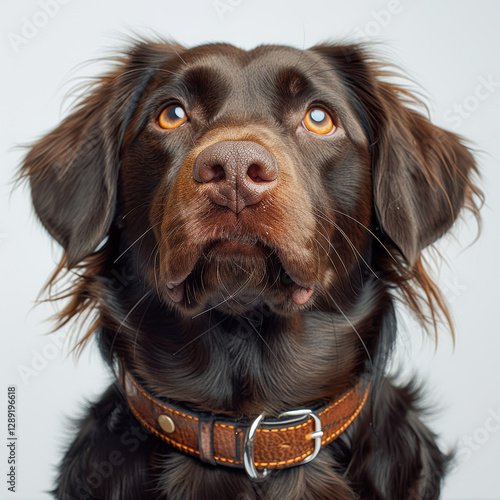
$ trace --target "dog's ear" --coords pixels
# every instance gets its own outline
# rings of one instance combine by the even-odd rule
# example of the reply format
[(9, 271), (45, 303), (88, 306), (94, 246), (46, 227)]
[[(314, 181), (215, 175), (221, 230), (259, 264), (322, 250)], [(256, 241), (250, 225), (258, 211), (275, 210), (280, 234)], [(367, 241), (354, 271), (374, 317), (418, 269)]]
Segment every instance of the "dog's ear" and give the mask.
[(70, 115), (54, 130), (30, 148), (21, 168), (21, 177), (29, 177), (33, 203), (38, 217), (50, 233), (65, 249), (67, 267), (72, 267), (91, 253), (107, 234), (114, 215), (120, 157), (120, 147), (127, 127), (142, 95), (158, 69), (174, 56), (181, 47), (165, 43), (137, 42), (124, 57), (119, 59), (116, 68), (93, 84), (88, 94)]
[(322, 55), (336, 69), (347, 90), (353, 105), (366, 129), (372, 143), (371, 148), (374, 203), (381, 230), (400, 251), (411, 266), (416, 262), (422, 249), (432, 243), (447, 231), (456, 219), (459, 212), (465, 204), (475, 212), (473, 197), (481, 192), (471, 183), (470, 176), (478, 171), (472, 155), (459, 136), (435, 126), (425, 116), (414, 110), (417, 100), (404, 88), (386, 80), (393, 75), (370, 57), (361, 45), (323, 45), (311, 49)]

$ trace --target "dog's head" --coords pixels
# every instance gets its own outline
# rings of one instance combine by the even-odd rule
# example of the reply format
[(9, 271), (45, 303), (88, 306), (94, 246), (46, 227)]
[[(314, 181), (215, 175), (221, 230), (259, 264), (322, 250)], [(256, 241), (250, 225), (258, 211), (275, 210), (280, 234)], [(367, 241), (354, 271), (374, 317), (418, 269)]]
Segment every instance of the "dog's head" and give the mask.
[(274, 311), (289, 316), (308, 308), (353, 303), (367, 273), (383, 274), (393, 267), (411, 273), (419, 269), (420, 252), (449, 229), (463, 206), (478, 192), (469, 179), (476, 168), (472, 156), (456, 135), (438, 128), (415, 109), (415, 102), (407, 91), (388, 81), (387, 73), (357, 45), (321, 45), (308, 50), (266, 45), (247, 52), (222, 43), (188, 49), (173, 44), (139, 42), (123, 57), (115, 70), (99, 80), (73, 113), (29, 151), (23, 167), (30, 180), (36, 213), (53, 237), (64, 247), (66, 265), (71, 268), (91, 258), (105, 236), (120, 234), (113, 250), (112, 261), (130, 253), (149, 288), (156, 290), (163, 302), (189, 316), (209, 306), (240, 314), (262, 300)]

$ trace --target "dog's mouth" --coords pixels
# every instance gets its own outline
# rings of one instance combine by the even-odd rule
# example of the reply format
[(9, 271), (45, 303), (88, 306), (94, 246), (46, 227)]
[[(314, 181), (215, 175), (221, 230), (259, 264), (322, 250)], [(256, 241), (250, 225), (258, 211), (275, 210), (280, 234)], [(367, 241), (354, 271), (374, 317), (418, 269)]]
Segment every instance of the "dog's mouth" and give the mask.
[(302, 306), (308, 303), (314, 292), (314, 285), (311, 279), (301, 277), (298, 269), (294, 270), (282, 249), (272, 247), (257, 237), (226, 237), (216, 239), (207, 243), (203, 246), (197, 259), (193, 259), (194, 263), (186, 268), (182, 274), (166, 282), (166, 293), (174, 303), (188, 307), (199, 302), (200, 295), (213, 296), (215, 301), (222, 302), (233, 301), (247, 305), (260, 297), (272, 296), (274, 301), (289, 300), (298, 306)]

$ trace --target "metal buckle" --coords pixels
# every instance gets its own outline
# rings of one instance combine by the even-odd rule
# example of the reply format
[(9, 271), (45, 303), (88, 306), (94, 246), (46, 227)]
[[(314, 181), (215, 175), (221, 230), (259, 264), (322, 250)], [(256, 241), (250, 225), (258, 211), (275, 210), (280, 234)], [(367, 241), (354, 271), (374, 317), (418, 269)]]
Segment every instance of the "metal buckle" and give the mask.
[(256, 431), (265, 414), (262, 414), (254, 420), (249, 429), (245, 438), (243, 458), (244, 460), (244, 466), (247, 473), (250, 478), (255, 481), (262, 481), (271, 473), (267, 468), (260, 471), (257, 470), (254, 463), (254, 440)]
[[(271, 471), (267, 469), (260, 471), (256, 469), (254, 461), (254, 441), (256, 432), (265, 414), (261, 414), (253, 421), (245, 437), (243, 458), (245, 470), (250, 478), (255, 481), (263, 481), (268, 477)], [(314, 421), (314, 432), (310, 434), (310, 438), (315, 440), (313, 453), (300, 462), (290, 464), (290, 466), (302, 465), (311, 462), (318, 454), (321, 448), (321, 439), (323, 435), (321, 421), (318, 415), (309, 409), (301, 409), (297, 410), (293, 410), (282, 413), (278, 418), (289, 417), (312, 417)]]

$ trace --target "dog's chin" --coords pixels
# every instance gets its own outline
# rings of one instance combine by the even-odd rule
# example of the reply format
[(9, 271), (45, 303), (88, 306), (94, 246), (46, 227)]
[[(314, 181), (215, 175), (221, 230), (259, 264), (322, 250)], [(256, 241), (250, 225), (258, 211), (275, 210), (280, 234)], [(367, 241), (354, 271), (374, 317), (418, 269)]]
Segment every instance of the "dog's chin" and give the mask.
[(166, 299), (182, 312), (192, 315), (215, 309), (226, 314), (240, 315), (261, 307), (265, 303), (272, 311), (287, 315), (308, 306), (314, 291), (314, 285), (299, 283), (284, 266), (275, 251), (257, 242), (217, 241), (206, 248), (192, 269), (182, 281), (170, 285), (166, 290)]

